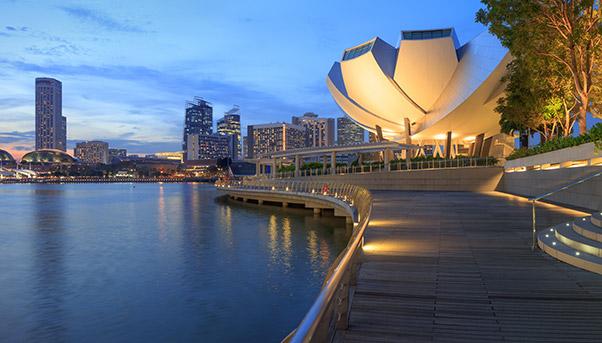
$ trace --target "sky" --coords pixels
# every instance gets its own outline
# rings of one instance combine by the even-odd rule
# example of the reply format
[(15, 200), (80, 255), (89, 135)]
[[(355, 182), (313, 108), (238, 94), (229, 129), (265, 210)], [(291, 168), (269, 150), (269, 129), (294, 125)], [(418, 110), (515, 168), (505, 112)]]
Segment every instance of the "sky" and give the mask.
[(327, 90), (325, 78), (333, 62), (340, 59), (344, 49), (378, 36), (393, 45), (398, 44), (400, 30), (454, 27), (462, 44), (486, 29), (473, 21), (480, 4), (479, 0), (431, 1), (357, 1), (353, 0), (255, 1), (111, 1), (20, 1), (0, 0), (0, 147), (19, 156), (34, 149), (35, 77), (53, 77), (63, 82), (63, 113), (68, 119), (68, 145), (70, 149), (78, 142), (88, 140), (105, 140), (114, 148), (127, 148), (130, 153), (148, 153), (180, 150), (185, 103), (197, 95), (212, 103), (214, 108), (214, 122), (235, 104), (240, 106), (244, 132), (246, 125), (291, 120), (291, 116), (311, 112), (330, 118), (343, 115)]

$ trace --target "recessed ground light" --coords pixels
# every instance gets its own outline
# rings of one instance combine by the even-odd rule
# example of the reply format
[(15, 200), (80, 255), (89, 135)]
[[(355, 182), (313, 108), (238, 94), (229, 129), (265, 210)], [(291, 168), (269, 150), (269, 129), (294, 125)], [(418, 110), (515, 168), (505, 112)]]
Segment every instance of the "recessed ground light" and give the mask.
[(570, 224), (568, 223), (566, 223), (566, 226), (570, 226)]
[(582, 221), (586, 221), (586, 218), (582, 218)]
[(551, 243), (554, 245), (556, 245), (556, 242)]
[(550, 231), (553, 232), (555, 230), (552, 228), (550, 228)]
[(545, 237), (548, 238), (549, 236), (549, 234), (546, 234)]
[(575, 255), (578, 256), (580, 255), (580, 252), (577, 251), (576, 253), (575, 251)]

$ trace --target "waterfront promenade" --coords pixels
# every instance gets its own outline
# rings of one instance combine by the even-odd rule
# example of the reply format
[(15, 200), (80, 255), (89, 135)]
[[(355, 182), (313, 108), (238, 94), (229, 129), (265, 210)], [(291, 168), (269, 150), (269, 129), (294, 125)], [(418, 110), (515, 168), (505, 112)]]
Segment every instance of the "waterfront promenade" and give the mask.
[[(558, 261), (539, 250), (531, 251), (531, 204), (521, 198), (502, 193), (373, 191), (374, 205), (371, 220), (365, 236), (364, 257), (351, 307), (348, 330), (337, 332), (335, 342), (494, 342), (498, 341), (575, 342), (600, 342), (602, 335), (602, 276), (588, 272)], [(538, 225), (540, 229), (586, 214), (542, 203), (538, 208)]]

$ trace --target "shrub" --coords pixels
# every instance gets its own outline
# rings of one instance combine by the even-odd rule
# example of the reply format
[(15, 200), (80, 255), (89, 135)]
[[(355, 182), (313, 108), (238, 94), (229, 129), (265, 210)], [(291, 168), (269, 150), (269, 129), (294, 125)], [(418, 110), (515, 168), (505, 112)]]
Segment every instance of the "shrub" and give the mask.
[(602, 123), (598, 123), (591, 128), (588, 132), (583, 135), (575, 137), (572, 136), (562, 137), (552, 140), (531, 148), (523, 148), (515, 151), (506, 159), (511, 160), (526, 157), (562, 149), (592, 142), (596, 144), (597, 149), (602, 149)]

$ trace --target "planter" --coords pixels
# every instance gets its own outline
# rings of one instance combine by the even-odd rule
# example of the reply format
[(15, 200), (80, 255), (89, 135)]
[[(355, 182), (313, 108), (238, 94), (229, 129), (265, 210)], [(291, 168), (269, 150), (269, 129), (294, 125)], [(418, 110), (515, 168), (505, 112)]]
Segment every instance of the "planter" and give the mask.
[(529, 170), (542, 170), (585, 166), (602, 165), (602, 152), (596, 150), (595, 143), (591, 142), (585, 144), (540, 154), (507, 161), (504, 166), (506, 172), (515, 172)]

